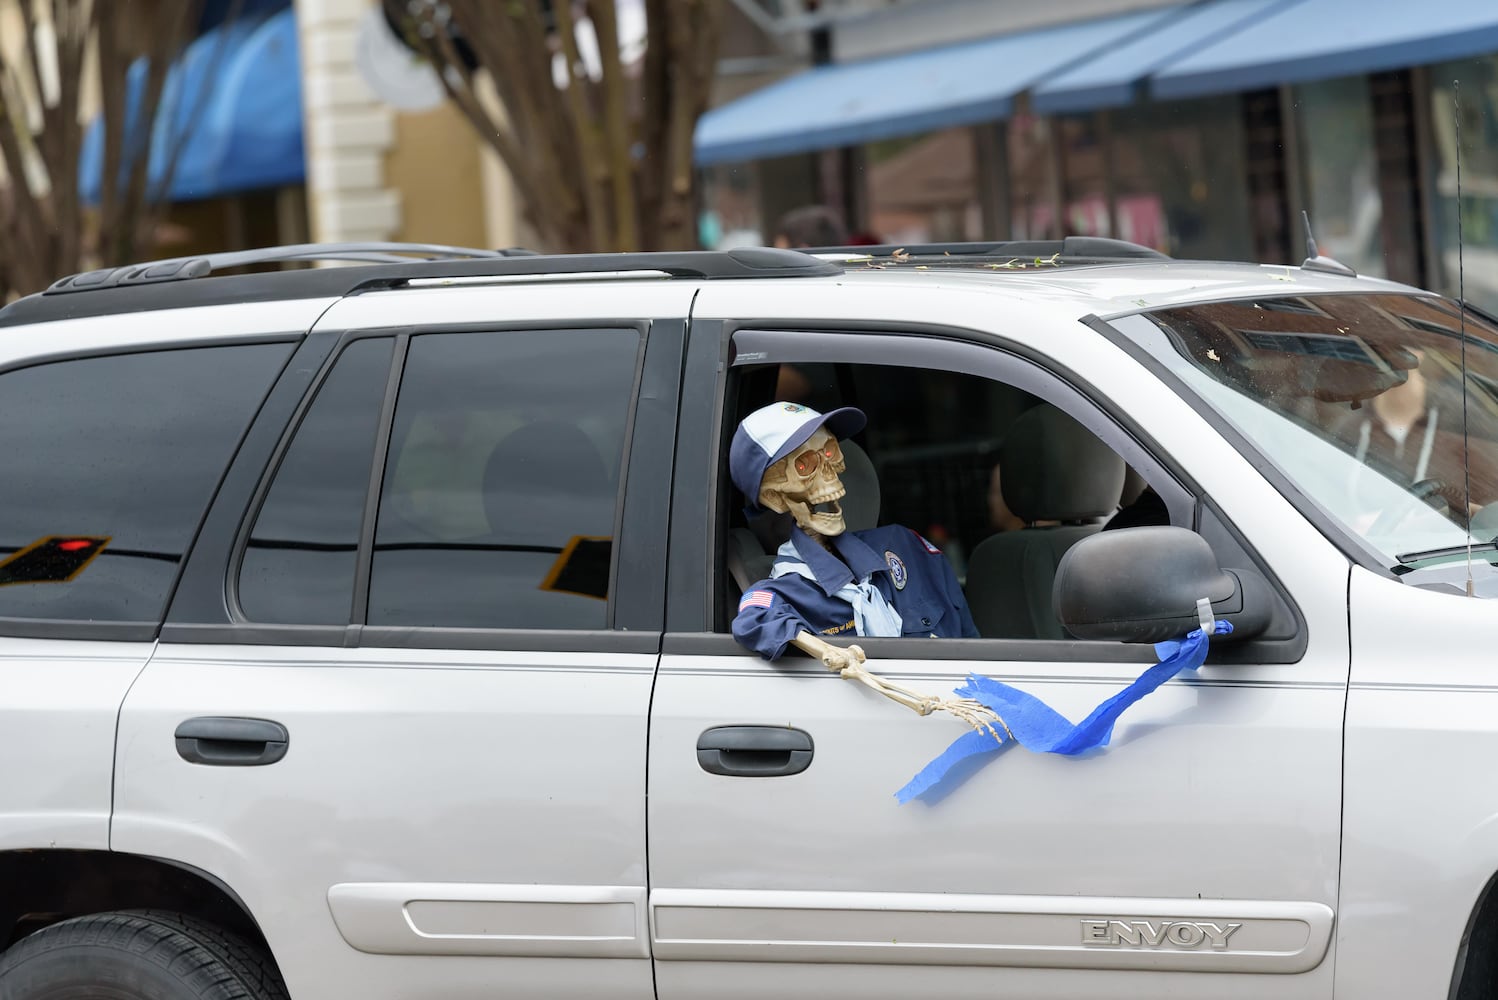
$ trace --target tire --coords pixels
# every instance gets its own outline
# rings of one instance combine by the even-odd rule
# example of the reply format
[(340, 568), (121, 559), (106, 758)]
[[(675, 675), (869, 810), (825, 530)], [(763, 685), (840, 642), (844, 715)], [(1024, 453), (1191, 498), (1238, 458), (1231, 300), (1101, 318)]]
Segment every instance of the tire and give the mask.
[(243, 940), (212, 925), (178, 914), (159, 911), (124, 911), (73, 918), (46, 927), (25, 938), (0, 955), (0, 1000), (288, 1000), (285, 987), (269, 958)]

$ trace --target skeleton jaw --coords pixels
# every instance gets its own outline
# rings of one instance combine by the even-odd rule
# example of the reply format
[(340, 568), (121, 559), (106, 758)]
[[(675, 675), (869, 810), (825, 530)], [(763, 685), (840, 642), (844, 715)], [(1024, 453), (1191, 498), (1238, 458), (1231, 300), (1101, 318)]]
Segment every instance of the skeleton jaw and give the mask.
[(847, 493), (838, 481), (834, 488), (814, 495), (809, 495), (803, 500), (790, 500), (791, 512), (797, 524), (809, 533), (830, 536), (838, 535), (847, 530), (839, 500)]

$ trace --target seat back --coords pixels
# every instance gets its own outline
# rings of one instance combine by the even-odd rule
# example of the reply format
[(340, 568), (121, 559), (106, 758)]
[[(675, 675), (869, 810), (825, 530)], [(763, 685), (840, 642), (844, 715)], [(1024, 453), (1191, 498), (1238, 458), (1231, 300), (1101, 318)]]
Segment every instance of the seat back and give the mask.
[[(518, 428), (498, 443), (487, 461), (482, 484), (484, 508), (492, 535), (510, 537), (525, 534), (543, 523), (572, 534), (612, 535), (614, 489), (596, 447), (584, 432), (572, 424), (556, 421), (537, 421)], [(540, 544), (554, 541), (537, 539)]]
[[(727, 562), (731, 576), (741, 592), (748, 590), (753, 583), (768, 577), (778, 548), (789, 538), (794, 521), (789, 514), (765, 512), (752, 518), (748, 527), (733, 528), (729, 531)], [(847, 467), (840, 477), (847, 493), (841, 502), (847, 531), (858, 531), (877, 526), (880, 506), (880, 490), (876, 471), (865, 451), (852, 440), (838, 441)]]
[[(1043, 404), (1028, 411), (1014, 422), (1000, 450), (1001, 483), (1005, 504), (1028, 525), (1020, 530), (991, 535), (976, 546), (969, 559), (966, 590), (969, 607), (981, 635), (988, 637), (1061, 639), (1069, 637), (1052, 610), (1052, 590), (1057, 565), (1071, 544), (1101, 529), (1102, 519), (1114, 511), (1124, 484), (1125, 462), (1091, 432), (1054, 406)], [(1034, 526), (1039, 521), (1061, 522), (1052, 526)]]

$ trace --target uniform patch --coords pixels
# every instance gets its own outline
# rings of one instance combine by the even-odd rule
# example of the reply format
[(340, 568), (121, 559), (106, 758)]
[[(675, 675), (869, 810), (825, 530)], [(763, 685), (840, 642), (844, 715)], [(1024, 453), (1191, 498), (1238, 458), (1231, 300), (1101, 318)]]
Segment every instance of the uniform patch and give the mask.
[(806, 407), (800, 404), (792, 403), (785, 403), (783, 407), (785, 412), (794, 413), (800, 413), (805, 411)]
[(903, 590), (908, 582), (908, 573), (902, 560), (892, 551), (886, 549), (884, 556), (890, 572), (891, 578), (896, 590)]
[(912, 532), (915, 533), (920, 542), (927, 551), (932, 554), (941, 554), (939, 549), (917, 532)]
[(769, 608), (773, 600), (773, 593), (765, 590), (757, 590), (745, 594), (739, 605), (739, 612), (751, 607), (760, 607)]

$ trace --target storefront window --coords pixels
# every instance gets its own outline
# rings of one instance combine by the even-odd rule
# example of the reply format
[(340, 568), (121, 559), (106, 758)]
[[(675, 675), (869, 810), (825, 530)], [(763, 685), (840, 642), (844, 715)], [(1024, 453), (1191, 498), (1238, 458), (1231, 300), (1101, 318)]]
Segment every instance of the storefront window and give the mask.
[(1061, 161), (1059, 165), (1064, 181), (1064, 235), (1099, 236), (1113, 236), (1108, 201), (1106, 149), (1101, 117), (1093, 115), (1063, 117), (1056, 121), (1054, 130), (1060, 144)]
[(1387, 275), (1380, 233), (1382, 206), (1378, 183), (1372, 107), (1366, 75), (1297, 86), (1294, 90), (1295, 115), (1302, 158), (1305, 199), (1320, 251), (1363, 274), (1381, 277)]
[(1009, 195), (1011, 203), (1011, 238), (1018, 240), (1058, 238), (1062, 235), (1056, 222), (1054, 206), (1058, 197), (1059, 178), (1055, 169), (1056, 158), (1052, 146), (1055, 120), (1017, 113), (1007, 124), (1007, 146), (1009, 162)]
[(1186, 259), (1251, 259), (1253, 255), (1240, 98), (1231, 96), (1138, 105), (1112, 111), (1111, 157), (1119, 237)]
[[(1432, 128), (1435, 138), (1432, 235), (1439, 259), (1442, 291), (1455, 295), (1462, 285), (1468, 301), (1490, 312), (1498, 312), (1498, 55), (1435, 65), (1430, 69)], [(1460, 200), (1457, 189), (1457, 134), (1458, 103), (1462, 154)], [(1461, 272), (1459, 276), (1458, 233), (1458, 209), (1461, 223)]]
[(885, 243), (921, 243), (977, 240), (984, 237), (977, 188), (977, 157), (972, 129), (963, 127), (874, 143), (864, 147), (871, 237)]

